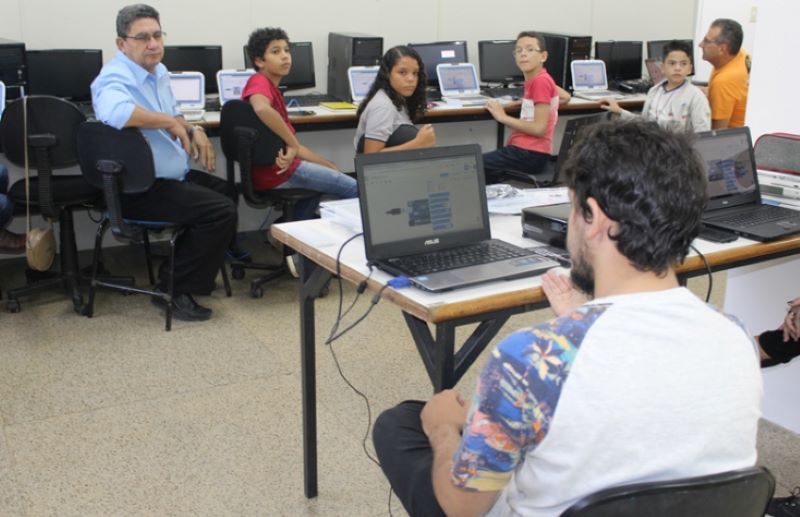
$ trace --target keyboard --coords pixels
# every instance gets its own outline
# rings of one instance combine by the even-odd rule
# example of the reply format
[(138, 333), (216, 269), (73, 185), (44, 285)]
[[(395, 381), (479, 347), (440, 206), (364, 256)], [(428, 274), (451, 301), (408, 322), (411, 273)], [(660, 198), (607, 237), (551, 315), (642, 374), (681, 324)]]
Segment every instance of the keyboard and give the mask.
[(626, 96), (620, 92), (616, 91), (608, 90), (596, 90), (586, 91), (576, 90), (574, 93), (575, 97), (581, 98), (589, 100), (598, 100), (602, 98), (609, 97), (615, 99), (622, 99)]
[(201, 121), (205, 114), (205, 110), (181, 110), (181, 113), (187, 122), (192, 122)]
[(494, 87), (490, 88), (487, 88), (484, 90), (485, 94), (493, 98), (508, 96), (515, 98), (522, 98), (524, 94), (524, 87)]
[(465, 267), (479, 265), (532, 255), (532, 251), (520, 248), (499, 240), (488, 240), (471, 245), (423, 254), (400, 257), (389, 259), (386, 262), (410, 276), (416, 276)]
[(303, 95), (296, 95), (290, 96), (284, 95), (284, 100), (287, 107), (310, 107), (319, 105), (322, 102), (337, 102), (342, 100), (331, 95), (325, 94), (305, 94)]
[[(800, 221), (800, 212), (791, 211), (782, 207), (778, 207), (771, 205), (761, 205), (749, 210), (728, 215), (723, 215), (713, 218), (714, 223), (722, 224), (744, 228), (748, 228), (767, 223), (785, 220), (795, 220)], [(787, 214), (787, 210), (794, 213)]]
[(492, 100), (487, 97), (478, 95), (480, 96), (472, 96), (450, 97), (445, 97), (444, 100), (447, 101), (457, 102), (461, 104), (460, 105), (465, 107), (470, 106), (481, 106), (485, 105), (488, 100)]

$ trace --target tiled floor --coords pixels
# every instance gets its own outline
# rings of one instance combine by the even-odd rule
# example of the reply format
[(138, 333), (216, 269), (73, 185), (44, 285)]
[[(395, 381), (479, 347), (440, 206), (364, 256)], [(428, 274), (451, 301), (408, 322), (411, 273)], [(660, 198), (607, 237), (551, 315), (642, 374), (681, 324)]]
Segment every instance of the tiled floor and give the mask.
[[(199, 323), (175, 322), (172, 333), (163, 331), (163, 318), (145, 297), (102, 292), (92, 320), (74, 314), (69, 303), (55, 294), (24, 301), (20, 314), (0, 313), (0, 516), (31, 515), (286, 515), (379, 516), (388, 514), (389, 489), (379, 468), (364, 455), (361, 442), (367, 427), (367, 407), (340, 379), (327, 346), (318, 345), (319, 454), (320, 494), (315, 500), (305, 500), (302, 489), (301, 414), (296, 287), (293, 280), (285, 278), (267, 286), (264, 299), (250, 299), (247, 281), (235, 281), (233, 299), (218, 292), (203, 301), (216, 311), (211, 321)], [(431, 388), (399, 312), (387, 303), (380, 303), (366, 321), (333, 347), (347, 377), (369, 397), (373, 419), (379, 411), (403, 399), (429, 397)], [(800, 437), (768, 423), (761, 424), (759, 460), (775, 473), (781, 494), (800, 482)], [(338, 290), (334, 284), (328, 297), (318, 302), (318, 337), (328, 333), (336, 308)], [(0, 283), (5, 287), (21, 283), (20, 261), (0, 261)], [(513, 317), (508, 330), (550, 317), (548, 310)], [(129, 253), (115, 253), (112, 269), (119, 272), (130, 264)], [(477, 371), (474, 367), (460, 384), (461, 391), (471, 392)], [(398, 501), (392, 498), (393, 515), (403, 515)], [(368, 303), (364, 299), (352, 312), (359, 315)], [(698, 291), (706, 289), (703, 280), (693, 283)]]

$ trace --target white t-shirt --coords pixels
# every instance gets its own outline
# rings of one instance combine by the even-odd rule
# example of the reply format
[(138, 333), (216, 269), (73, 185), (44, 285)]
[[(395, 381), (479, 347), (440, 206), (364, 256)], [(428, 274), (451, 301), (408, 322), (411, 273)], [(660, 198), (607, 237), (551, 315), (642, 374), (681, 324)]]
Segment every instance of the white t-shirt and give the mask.
[(453, 482), (461, 487), (482, 490), (502, 490), (489, 515), (557, 516), (580, 498), (610, 486), (704, 475), (753, 465), (756, 460), (756, 435), (762, 386), (755, 342), (741, 326), (706, 304), (683, 287), (664, 291), (611, 297), (592, 301), (567, 316), (515, 333), (498, 344), (481, 375), (459, 449), (454, 457)]
[[(641, 114), (646, 119), (656, 121), (660, 126), (673, 131), (701, 132), (711, 130), (711, 112), (708, 100), (704, 93), (687, 79), (683, 84), (672, 90), (666, 90), (666, 80), (652, 87), (648, 92)], [(621, 114), (625, 117), (635, 116), (633, 113), (623, 110)]]

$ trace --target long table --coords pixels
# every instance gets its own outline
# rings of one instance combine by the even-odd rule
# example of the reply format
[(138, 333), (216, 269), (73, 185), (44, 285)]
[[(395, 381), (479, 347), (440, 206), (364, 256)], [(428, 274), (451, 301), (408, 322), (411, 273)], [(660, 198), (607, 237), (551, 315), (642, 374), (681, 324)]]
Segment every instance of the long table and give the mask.
[[(428, 373), (434, 391), (450, 388), (458, 381), (512, 315), (544, 307), (547, 303), (539, 277), (496, 282), (439, 294), (428, 293), (414, 288), (385, 289), (381, 298), (397, 306), (402, 313)], [(315, 314), (314, 302), (330, 277), (337, 269), (336, 257), (343, 243), (357, 232), (323, 219), (274, 225), (271, 230), (275, 238), (294, 249), (302, 256), (300, 278), (300, 334), (302, 381), (304, 461), (304, 488), (306, 497), (316, 497), (317, 481)], [(719, 244), (696, 240), (695, 245), (704, 256), (713, 270), (718, 271), (800, 253), (800, 235), (775, 242), (759, 243), (741, 238), (732, 243)], [(341, 250), (340, 275), (343, 280), (356, 284), (366, 280), (369, 291), (379, 291), (391, 277), (380, 271), (369, 272), (364, 254), (363, 237), (355, 239)], [(526, 248), (541, 244), (522, 237), (519, 216), (491, 216), (492, 236)], [(704, 274), (707, 268), (701, 256), (692, 253), (678, 270), (681, 279)], [(474, 323), (480, 323), (456, 351), (455, 344), (455, 328)], [(434, 325), (435, 333), (431, 332), (429, 324)]]

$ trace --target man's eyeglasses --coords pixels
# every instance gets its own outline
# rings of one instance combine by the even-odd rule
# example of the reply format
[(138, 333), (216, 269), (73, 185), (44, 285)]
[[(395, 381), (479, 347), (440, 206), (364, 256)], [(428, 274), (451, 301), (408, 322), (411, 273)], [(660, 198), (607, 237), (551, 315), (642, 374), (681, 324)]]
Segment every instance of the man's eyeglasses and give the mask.
[(164, 37), (166, 37), (168, 33), (161, 31), (157, 31), (153, 33), (143, 33), (131, 36), (123, 36), (124, 39), (131, 39), (143, 43), (147, 43), (152, 39), (158, 42), (162, 41)]
[(711, 40), (706, 37), (704, 37), (702, 41), (702, 45), (708, 45), (712, 44), (719, 45), (721, 44), (721, 41), (717, 40)]
[(534, 48), (535, 47), (526, 47), (524, 48), (515, 48), (512, 52), (513, 56), (518, 56), (522, 54), (523, 53), (530, 54), (534, 52), (543, 52), (542, 50)]

